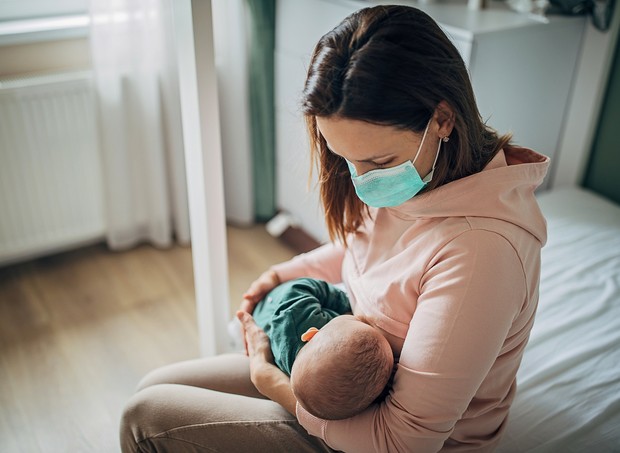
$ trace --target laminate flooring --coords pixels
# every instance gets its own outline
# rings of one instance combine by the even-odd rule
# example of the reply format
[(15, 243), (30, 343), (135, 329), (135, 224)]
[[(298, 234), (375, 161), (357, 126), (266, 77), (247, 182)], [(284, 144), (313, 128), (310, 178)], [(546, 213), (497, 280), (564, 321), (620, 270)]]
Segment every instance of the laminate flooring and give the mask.
[[(199, 357), (199, 353), (191, 254), (190, 247), (175, 246), (164, 250), (145, 245), (123, 252), (111, 252), (102, 244), (7, 267), (0, 268), (0, 453), (31, 453), (118, 452), (118, 424), (123, 407), (141, 377), (151, 369), (171, 362)], [(267, 234), (261, 224), (248, 228), (227, 227), (230, 301), (226, 301), (232, 315), (249, 283), (270, 265), (291, 258), (296, 252)]]

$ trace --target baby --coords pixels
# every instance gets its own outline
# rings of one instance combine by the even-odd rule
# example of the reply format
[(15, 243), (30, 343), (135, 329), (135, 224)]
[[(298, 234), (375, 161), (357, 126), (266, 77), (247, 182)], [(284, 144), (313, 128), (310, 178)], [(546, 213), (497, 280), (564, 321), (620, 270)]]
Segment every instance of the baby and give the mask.
[(361, 319), (350, 314), (351, 310), (346, 294), (334, 286), (320, 280), (304, 278), (286, 282), (273, 289), (256, 307), (253, 313), (254, 319), (269, 337), (276, 365), (291, 377), (291, 388), (300, 405), (317, 417), (330, 420), (348, 418), (362, 411), (381, 395), (391, 376), (394, 360), (390, 344), (379, 331)]

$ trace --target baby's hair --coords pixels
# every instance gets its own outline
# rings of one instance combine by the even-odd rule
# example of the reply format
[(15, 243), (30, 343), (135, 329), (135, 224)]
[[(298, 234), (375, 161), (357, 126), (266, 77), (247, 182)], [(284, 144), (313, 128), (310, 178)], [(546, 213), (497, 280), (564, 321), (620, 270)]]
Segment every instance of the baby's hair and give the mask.
[[(348, 418), (362, 411), (381, 395), (389, 380), (393, 367), (393, 358), (386, 339), (378, 332), (368, 329), (348, 338), (344, 338), (322, 345), (312, 353), (315, 354), (328, 355), (334, 359), (315, 363), (304, 363), (299, 371), (303, 374), (302, 385), (294, 385), (294, 393), (300, 404), (310, 413), (320, 418), (331, 420)], [(321, 362), (323, 366), (316, 364)]]

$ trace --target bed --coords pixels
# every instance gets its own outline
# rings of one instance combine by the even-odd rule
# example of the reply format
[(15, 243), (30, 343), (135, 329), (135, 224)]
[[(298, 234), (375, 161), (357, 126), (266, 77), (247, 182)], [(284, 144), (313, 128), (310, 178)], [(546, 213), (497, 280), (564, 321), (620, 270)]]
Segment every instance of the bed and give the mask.
[(497, 453), (546, 452), (620, 452), (620, 206), (588, 190), (577, 188), (567, 188), (541, 193), (538, 198), (548, 223), (548, 243), (543, 249), (539, 308), (536, 319), (517, 379), (518, 388), (505, 435)]

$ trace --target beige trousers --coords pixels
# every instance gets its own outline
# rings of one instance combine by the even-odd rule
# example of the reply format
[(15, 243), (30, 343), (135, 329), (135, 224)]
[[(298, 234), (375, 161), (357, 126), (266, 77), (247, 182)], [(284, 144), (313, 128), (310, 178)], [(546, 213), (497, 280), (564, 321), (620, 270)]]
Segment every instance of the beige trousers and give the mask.
[(241, 452), (272, 453), (333, 452), (321, 439), (309, 435), (296, 419), (281, 406), (259, 394), (250, 379), (248, 358), (240, 354), (229, 354), (214, 357), (177, 363), (154, 370), (142, 379), (136, 393), (126, 405), (121, 422), (120, 440), (122, 452), (215, 452), (230, 453)]

